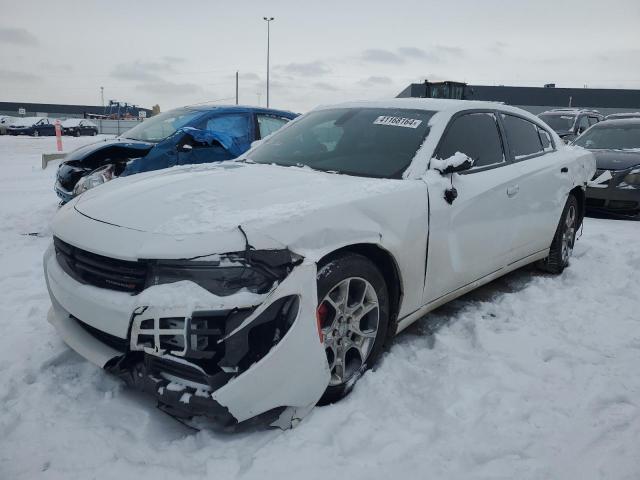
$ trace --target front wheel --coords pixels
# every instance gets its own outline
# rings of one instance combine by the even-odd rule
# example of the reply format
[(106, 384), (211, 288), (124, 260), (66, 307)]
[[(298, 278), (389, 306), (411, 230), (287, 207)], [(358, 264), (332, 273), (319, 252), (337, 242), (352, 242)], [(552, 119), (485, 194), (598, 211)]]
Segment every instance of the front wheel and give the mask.
[(325, 351), (331, 375), (329, 385), (319, 402), (320, 405), (332, 403), (346, 396), (363, 373), (376, 362), (382, 351), (387, 334), (389, 319), (389, 299), (388, 290), (383, 276), (374, 264), (364, 256), (350, 253), (338, 256), (326, 263), (319, 269), (317, 278), (319, 302), (317, 312), (318, 323), (322, 334)]
[(542, 260), (539, 265), (541, 269), (554, 274), (560, 274), (569, 264), (570, 258), (572, 254), (578, 225), (578, 203), (576, 197), (572, 194), (570, 194), (565, 205), (560, 221), (553, 239), (548, 257)]
[(33, 132), (33, 136), (36, 137), (40, 136), (39, 135), (39, 131), (38, 130), (34, 130)]

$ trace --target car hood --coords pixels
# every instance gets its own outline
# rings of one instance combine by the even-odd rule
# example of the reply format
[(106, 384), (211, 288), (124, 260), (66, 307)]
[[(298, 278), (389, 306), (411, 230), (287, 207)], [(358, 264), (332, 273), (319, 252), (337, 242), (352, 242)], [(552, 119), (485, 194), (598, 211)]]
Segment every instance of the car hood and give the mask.
[(607, 150), (591, 150), (596, 158), (596, 164), (598, 169), (611, 170), (624, 170), (635, 166), (640, 165), (640, 151)]
[[(244, 240), (238, 225), (246, 232), (253, 247), (274, 248), (291, 244), (308, 234), (307, 243), (322, 243), (328, 224), (351, 223), (347, 228), (363, 231), (380, 231), (379, 227), (364, 224), (356, 215), (345, 221), (345, 208), (352, 209), (361, 201), (373, 208), (366, 200), (374, 195), (379, 202), (386, 192), (397, 194), (413, 182), (398, 180), (373, 179), (327, 173), (304, 168), (227, 162), (221, 164), (178, 167), (116, 179), (82, 194), (74, 205), (77, 211), (86, 217), (108, 224), (144, 233), (149, 237), (168, 236), (189, 243), (197, 238), (208, 239), (210, 251), (236, 251), (244, 248)], [(272, 242), (256, 242), (257, 238), (270, 238)]]
[(154, 143), (139, 141), (119, 137), (112, 139), (107, 139), (83, 146), (71, 152), (65, 156), (65, 162), (75, 162), (84, 160), (84, 159), (98, 155), (102, 152), (106, 153), (111, 150), (124, 150), (132, 154), (138, 153), (143, 156), (156, 145)]

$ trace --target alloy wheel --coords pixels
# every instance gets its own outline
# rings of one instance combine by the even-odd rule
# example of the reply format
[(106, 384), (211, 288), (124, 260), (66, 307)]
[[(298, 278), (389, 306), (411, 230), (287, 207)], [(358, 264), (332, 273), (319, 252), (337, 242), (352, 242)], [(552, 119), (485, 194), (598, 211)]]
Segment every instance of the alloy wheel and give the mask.
[(365, 279), (358, 277), (350, 277), (341, 281), (333, 287), (321, 301), (317, 310), (319, 326), (323, 336), (323, 343), (331, 373), (330, 386), (336, 386), (344, 384), (354, 377), (364, 366), (373, 348), (377, 336), (380, 318), (379, 303), (377, 294), (373, 286)]
[(572, 253), (575, 241), (576, 227), (575, 229), (576, 221), (576, 210), (573, 204), (569, 206), (565, 220), (564, 230), (562, 235), (561, 252), (561, 256), (563, 265), (567, 265), (570, 257)]

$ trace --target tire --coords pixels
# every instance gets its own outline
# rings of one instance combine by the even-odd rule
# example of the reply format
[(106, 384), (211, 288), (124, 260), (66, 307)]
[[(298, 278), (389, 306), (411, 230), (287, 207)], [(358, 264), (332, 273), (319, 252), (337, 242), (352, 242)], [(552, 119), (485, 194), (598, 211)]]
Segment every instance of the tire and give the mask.
[(31, 134), (35, 137), (38, 137), (39, 136), (39, 132), (38, 130), (34, 130), (33, 134)]
[(81, 135), (81, 134), (80, 130), (76, 130), (74, 133), (75, 138), (76, 137), (80, 137)]
[(318, 295), (318, 323), (323, 335), (323, 341), (331, 374), (330, 383), (320, 400), (318, 405), (324, 405), (336, 402), (348, 394), (365, 371), (373, 366), (380, 356), (387, 338), (389, 321), (389, 298), (387, 286), (383, 276), (374, 264), (362, 255), (347, 253), (332, 258), (319, 268), (317, 277)]
[(568, 266), (575, 242), (575, 238), (578, 226), (578, 216), (579, 208), (577, 198), (572, 194), (570, 194), (566, 203), (553, 239), (548, 257), (542, 260), (539, 264), (539, 268), (549, 273), (556, 274), (560, 274)]

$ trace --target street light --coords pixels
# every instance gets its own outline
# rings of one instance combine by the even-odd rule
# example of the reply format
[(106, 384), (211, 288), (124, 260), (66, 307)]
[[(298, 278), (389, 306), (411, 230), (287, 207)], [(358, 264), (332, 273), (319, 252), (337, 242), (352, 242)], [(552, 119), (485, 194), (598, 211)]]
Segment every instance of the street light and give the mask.
[(263, 20), (267, 22), (268, 31), (267, 40), (267, 84), (266, 101), (266, 105), (268, 109), (269, 107), (269, 52), (270, 44), (269, 46), (270, 40), (270, 22), (274, 20), (274, 17), (263, 17)]

